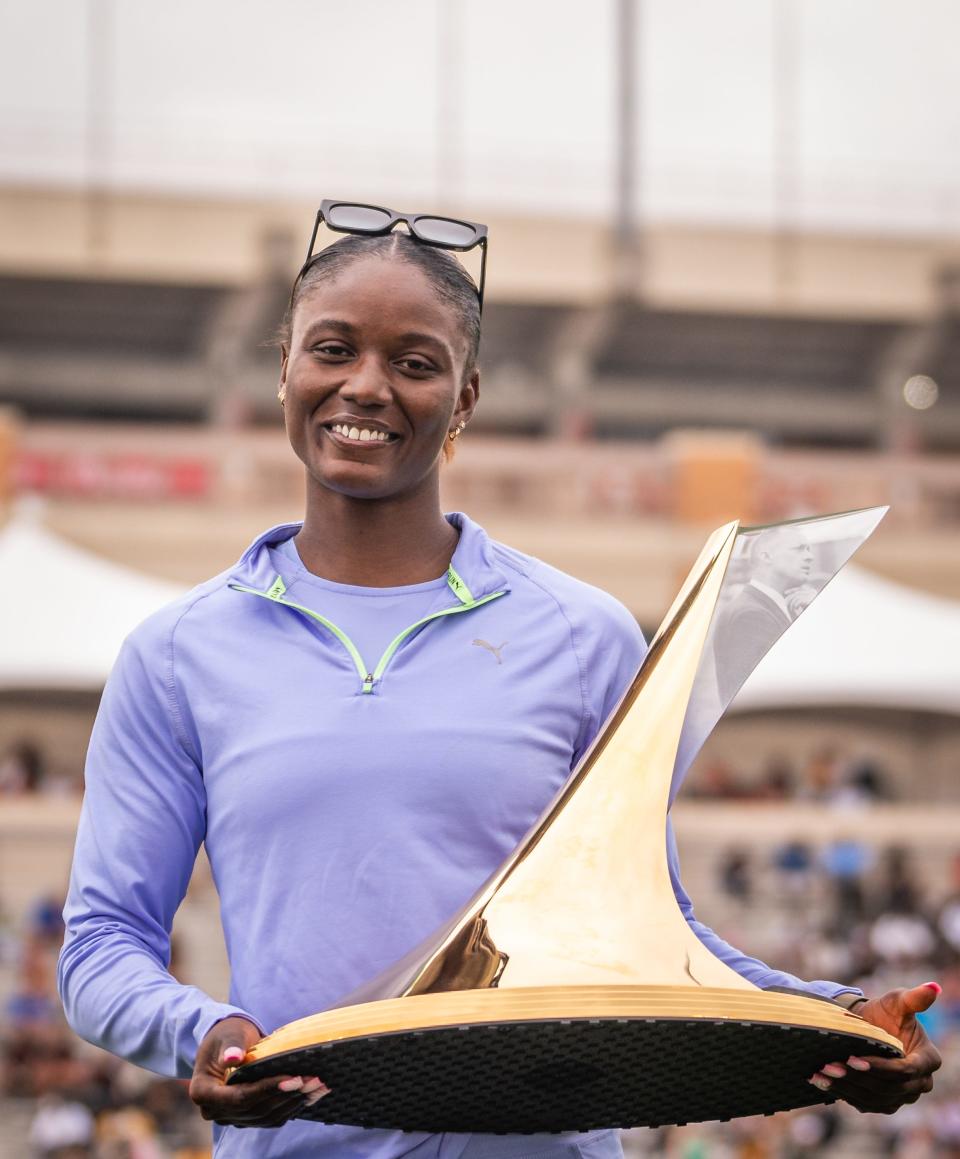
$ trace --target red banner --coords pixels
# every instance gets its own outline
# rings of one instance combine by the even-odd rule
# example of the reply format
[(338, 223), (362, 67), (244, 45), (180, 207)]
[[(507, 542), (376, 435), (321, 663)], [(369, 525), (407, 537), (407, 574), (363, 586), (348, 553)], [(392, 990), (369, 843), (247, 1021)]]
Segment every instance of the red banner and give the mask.
[(15, 489), (22, 492), (39, 492), (71, 496), (153, 500), (203, 497), (210, 493), (214, 472), (209, 463), (201, 459), (171, 458), (140, 453), (114, 454), (22, 451), (15, 460), (13, 474)]

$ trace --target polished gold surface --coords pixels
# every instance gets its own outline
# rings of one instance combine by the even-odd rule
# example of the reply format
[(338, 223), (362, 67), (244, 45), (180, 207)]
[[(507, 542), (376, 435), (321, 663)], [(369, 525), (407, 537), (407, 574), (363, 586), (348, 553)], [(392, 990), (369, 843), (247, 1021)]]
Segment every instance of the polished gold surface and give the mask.
[[(457, 916), (399, 962), (344, 999), (337, 1007), (288, 1025), (257, 1044), (246, 1059), (250, 1064), (290, 1050), (415, 1030), (577, 1020), (673, 1020), (782, 1026), (852, 1035), (901, 1052), (901, 1043), (845, 1009), (813, 998), (762, 991), (715, 957), (698, 939), (679, 906), (670, 874), (665, 828), (675, 770), (697, 746), (688, 740), (691, 719), (705, 723), (701, 742), (726, 704), (717, 700), (719, 658), (710, 632), (721, 596), (745, 587), (743, 576), (723, 589), (736, 544), (741, 566), (762, 529), (746, 532), (747, 554), (735, 522), (712, 534), (652, 643), (640, 671), (586, 755), (525, 838)], [(881, 517), (872, 511), (814, 521), (839, 547), (824, 584)], [(703, 671), (713, 680), (714, 716), (691, 694), (704, 691)]]
[(247, 1063), (324, 1042), (337, 1042), (376, 1035), (470, 1024), (583, 1019), (669, 1019), (768, 1023), (844, 1033), (887, 1044), (899, 1052), (901, 1045), (897, 1039), (840, 1006), (796, 995), (711, 987), (641, 986), (609, 986), (603, 985), (450, 991), (339, 1008), (293, 1022), (256, 1044), (247, 1055)]
[(600, 985), (667, 985), (757, 989), (703, 948), (677, 905), (670, 880), (664, 831), (672, 771), (689, 698), (738, 527), (734, 522), (712, 534), (653, 641), (644, 665), (586, 756), (538, 822), (492, 878), (448, 926), (385, 973), (350, 995), (344, 1004), (462, 989)]

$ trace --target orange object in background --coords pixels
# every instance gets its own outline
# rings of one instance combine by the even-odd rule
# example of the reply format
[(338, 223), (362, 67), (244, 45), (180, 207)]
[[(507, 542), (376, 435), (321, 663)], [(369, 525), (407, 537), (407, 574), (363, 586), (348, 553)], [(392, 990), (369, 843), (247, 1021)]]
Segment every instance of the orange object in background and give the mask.
[(17, 413), (11, 408), (0, 408), (0, 509), (13, 497), (15, 489), (15, 462), (19, 446), (20, 425)]
[(672, 483), (670, 503), (671, 513), (678, 521), (695, 524), (736, 519), (748, 524), (755, 520), (758, 508), (761, 463), (764, 447), (761, 439), (747, 431), (709, 431), (679, 430), (665, 437), (663, 444), (668, 456)]

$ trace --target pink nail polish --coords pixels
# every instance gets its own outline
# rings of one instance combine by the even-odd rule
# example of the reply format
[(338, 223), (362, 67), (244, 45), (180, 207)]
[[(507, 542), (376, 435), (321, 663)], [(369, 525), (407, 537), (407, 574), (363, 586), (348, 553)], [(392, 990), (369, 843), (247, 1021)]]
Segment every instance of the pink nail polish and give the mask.
[(321, 1099), (330, 1093), (330, 1089), (324, 1086), (322, 1088), (316, 1091), (305, 1098), (304, 1102), (306, 1106), (312, 1106)]
[(838, 1064), (828, 1064), (823, 1067), (823, 1073), (833, 1078), (843, 1078), (846, 1074), (846, 1069), (842, 1066)]
[(244, 1052), (241, 1048), (235, 1047), (229, 1047), (224, 1049), (222, 1056), (222, 1061), (229, 1063), (242, 1061), (244, 1057)]
[(871, 1069), (870, 1063), (864, 1059), (855, 1057), (852, 1057), (847, 1060), (847, 1065), (856, 1070), (861, 1071), (867, 1071)]
[(830, 1080), (819, 1074), (807, 1080), (821, 1091), (829, 1090), (832, 1084)]
[(285, 1092), (289, 1092), (299, 1090), (303, 1085), (303, 1079), (300, 1077), (293, 1077), (282, 1081), (278, 1085), (279, 1089)]
[(942, 994), (942, 988), (940, 984), (934, 981), (932, 981), (925, 984), (926, 987), (934, 990), (937, 995)]

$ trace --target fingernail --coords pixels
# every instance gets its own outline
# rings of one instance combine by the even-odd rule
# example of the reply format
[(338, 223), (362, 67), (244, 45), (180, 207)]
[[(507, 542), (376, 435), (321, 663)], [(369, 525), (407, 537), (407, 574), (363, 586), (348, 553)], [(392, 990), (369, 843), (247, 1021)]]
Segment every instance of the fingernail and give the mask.
[(847, 1065), (856, 1070), (861, 1071), (867, 1071), (871, 1069), (871, 1065), (867, 1060), (856, 1057), (852, 1057), (847, 1060)]
[(222, 1056), (223, 1062), (231, 1062), (242, 1061), (244, 1057), (244, 1051), (238, 1047), (229, 1047), (224, 1049)]
[(818, 1073), (807, 1081), (822, 1091), (829, 1090), (832, 1084), (830, 1080), (819, 1074)]
[(822, 1068), (824, 1074), (834, 1078), (843, 1078), (846, 1074), (846, 1069), (842, 1065), (836, 1064), (827, 1064)]
[(932, 981), (925, 984), (926, 987), (932, 989), (938, 995), (942, 993), (942, 988), (940, 984), (934, 981)]
[(278, 1085), (279, 1089), (286, 1092), (294, 1091), (299, 1089), (304, 1085), (304, 1081), (302, 1077), (292, 1077), (281, 1081)]
[(330, 1093), (330, 1089), (323, 1085), (322, 1089), (316, 1091), (305, 1098), (304, 1101), (305, 1106), (310, 1107)]
[(325, 1088), (325, 1084), (317, 1077), (312, 1077), (303, 1082), (302, 1091), (304, 1095), (309, 1094), (318, 1090), (321, 1088)]

